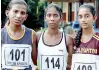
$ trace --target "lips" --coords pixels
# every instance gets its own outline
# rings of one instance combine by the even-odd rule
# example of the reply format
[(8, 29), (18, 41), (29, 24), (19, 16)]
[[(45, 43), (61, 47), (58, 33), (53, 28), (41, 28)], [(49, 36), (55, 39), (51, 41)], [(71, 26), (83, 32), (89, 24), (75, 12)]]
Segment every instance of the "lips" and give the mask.
[(88, 23), (82, 23), (82, 25), (86, 25)]
[(53, 26), (57, 25), (55, 23), (50, 23), (49, 25)]
[(15, 19), (16, 24), (17, 23), (21, 22), (21, 20)]
[(53, 24), (55, 23), (51, 23), (49, 24)]
[(51, 24), (56, 24), (54, 22), (50, 22), (52, 23), (48, 23)]

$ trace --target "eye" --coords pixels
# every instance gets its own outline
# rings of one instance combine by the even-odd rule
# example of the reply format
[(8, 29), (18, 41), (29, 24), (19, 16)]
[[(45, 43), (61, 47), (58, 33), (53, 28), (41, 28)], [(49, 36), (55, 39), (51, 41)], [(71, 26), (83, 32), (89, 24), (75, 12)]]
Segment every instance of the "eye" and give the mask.
[(24, 15), (27, 13), (23, 11), (22, 10), (21, 14)]
[(80, 15), (78, 15), (78, 18), (81, 19), (83, 17)]
[(58, 17), (58, 14), (54, 14), (54, 17)]
[(47, 14), (47, 17), (50, 17), (51, 15), (52, 14)]
[(86, 14), (85, 17), (88, 18), (89, 16), (90, 15)]
[(14, 13), (18, 13), (18, 10), (14, 10)]

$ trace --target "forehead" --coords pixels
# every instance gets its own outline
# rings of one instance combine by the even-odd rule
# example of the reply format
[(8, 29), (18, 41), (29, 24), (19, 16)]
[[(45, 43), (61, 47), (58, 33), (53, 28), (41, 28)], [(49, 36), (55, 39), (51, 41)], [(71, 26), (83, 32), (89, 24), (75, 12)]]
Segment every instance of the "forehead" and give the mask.
[(13, 4), (11, 8), (11, 10), (15, 10), (26, 11), (27, 9), (27, 7), (25, 5), (21, 4)]
[(56, 14), (54, 13), (59, 14), (59, 13), (56, 9), (55, 7), (49, 7), (46, 12), (48, 14), (49, 13), (51, 13)]
[(90, 14), (91, 14), (90, 10), (87, 8), (80, 8), (78, 12), (78, 15)]

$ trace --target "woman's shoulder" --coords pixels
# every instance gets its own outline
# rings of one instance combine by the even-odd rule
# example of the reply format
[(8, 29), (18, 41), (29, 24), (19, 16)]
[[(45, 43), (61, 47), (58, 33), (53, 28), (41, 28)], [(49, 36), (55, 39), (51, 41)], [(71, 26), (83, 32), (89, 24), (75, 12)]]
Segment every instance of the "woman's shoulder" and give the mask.
[(44, 32), (41, 31), (37, 31), (36, 34), (38, 37)]
[(97, 32), (96, 35), (99, 36), (99, 32)]
[(99, 32), (96, 32), (94, 35), (99, 38)]
[(99, 32), (98, 32), (94, 34), (93, 37), (97, 40), (99, 41)]
[(37, 33), (36, 31), (37, 40), (38, 42), (40, 38), (42, 33), (44, 33), (42, 31), (38, 31)]
[(5, 27), (1, 29), (1, 33), (7, 32), (6, 31), (6, 27)]

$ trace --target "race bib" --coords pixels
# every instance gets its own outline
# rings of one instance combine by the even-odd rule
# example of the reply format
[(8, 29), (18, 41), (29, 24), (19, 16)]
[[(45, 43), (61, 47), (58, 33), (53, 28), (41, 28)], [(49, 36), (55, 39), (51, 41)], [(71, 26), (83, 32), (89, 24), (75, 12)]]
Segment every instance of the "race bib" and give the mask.
[(96, 63), (77, 63), (79, 62), (76, 63), (75, 61), (73, 70), (97, 70), (96, 65)]
[(29, 46), (30, 48), (31, 46), (30, 45), (16, 44), (11, 45), (13, 44), (8, 45), (10, 44), (5, 44), (7, 45), (3, 45), (2, 48), (2, 59), (3, 63), (2, 61), (2, 66), (4, 66), (4, 68), (8, 67), (12, 67), (10, 68), (15, 67), (28, 67), (29, 66), (30, 54), (31, 54)]
[(86, 54), (73, 54), (72, 61), (72, 66), (71, 70), (99, 70), (99, 66), (98, 68), (99, 64), (98, 60), (99, 56), (98, 55)]
[(43, 55), (41, 57), (41, 70), (63, 70), (64, 66), (64, 59), (63, 55), (61, 56), (62, 55), (58, 55), (54, 56), (56, 55), (51, 56), (47, 56)]

